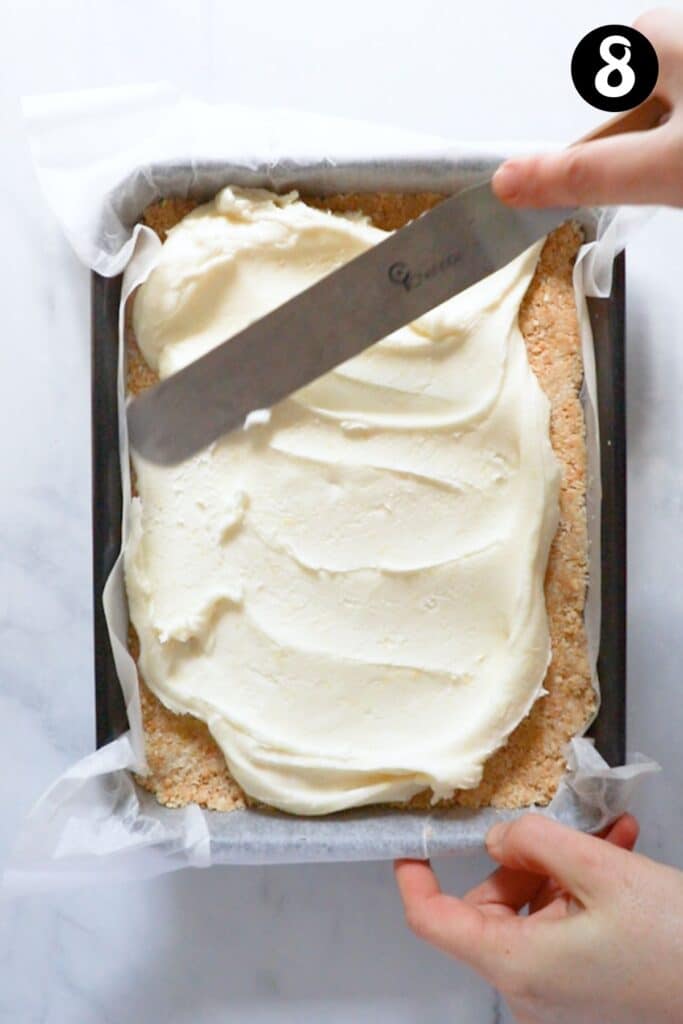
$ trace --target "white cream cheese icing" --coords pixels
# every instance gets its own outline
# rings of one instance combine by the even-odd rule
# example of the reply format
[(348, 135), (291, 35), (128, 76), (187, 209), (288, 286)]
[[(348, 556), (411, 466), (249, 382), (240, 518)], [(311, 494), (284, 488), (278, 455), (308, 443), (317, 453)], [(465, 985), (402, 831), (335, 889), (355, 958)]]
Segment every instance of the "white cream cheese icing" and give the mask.
[[(430, 786), (437, 799), (479, 784), (485, 759), (501, 745), (540, 695), (550, 653), (543, 584), (549, 547), (557, 525), (559, 472), (549, 440), (549, 404), (529, 366), (517, 312), (538, 260), (540, 242), (503, 269), (358, 356), (180, 466), (162, 469), (134, 456), (139, 496), (132, 501), (124, 563), (131, 618), (140, 639), (140, 669), (148, 685), (169, 709), (205, 720), (233, 774), (249, 795), (292, 813), (321, 814), (368, 803), (406, 799)], [(162, 248), (158, 264), (136, 294), (132, 322), (143, 356), (163, 378), (385, 236), (362, 217), (330, 214), (305, 206), (297, 196), (228, 188), (175, 226)]]

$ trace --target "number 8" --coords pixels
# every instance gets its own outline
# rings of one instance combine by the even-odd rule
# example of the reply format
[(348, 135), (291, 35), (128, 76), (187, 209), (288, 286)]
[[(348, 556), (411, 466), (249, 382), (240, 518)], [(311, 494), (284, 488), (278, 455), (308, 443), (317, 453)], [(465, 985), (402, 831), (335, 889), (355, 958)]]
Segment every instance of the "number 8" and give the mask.
[[(605, 97), (612, 97), (616, 98), (624, 96), (631, 91), (635, 83), (635, 74), (629, 62), (631, 56), (630, 41), (622, 35), (610, 35), (605, 38), (600, 45), (599, 52), (601, 57), (605, 62), (604, 66), (597, 72), (594, 82), (596, 90)], [(616, 44), (620, 44), (626, 49), (623, 57), (619, 58), (612, 54), (611, 47)], [(613, 71), (619, 72), (619, 82), (615, 85), (610, 85), (609, 78)]]

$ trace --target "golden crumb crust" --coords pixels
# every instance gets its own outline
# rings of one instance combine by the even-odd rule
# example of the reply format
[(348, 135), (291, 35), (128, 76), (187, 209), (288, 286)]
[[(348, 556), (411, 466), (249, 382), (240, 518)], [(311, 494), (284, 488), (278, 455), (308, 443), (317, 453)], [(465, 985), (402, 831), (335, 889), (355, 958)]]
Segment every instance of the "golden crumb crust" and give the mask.
[[(582, 237), (578, 226), (568, 222), (547, 238), (533, 278), (520, 308), (519, 321), (531, 366), (551, 403), (551, 443), (562, 470), (559, 525), (551, 549), (544, 583), (553, 657), (544, 682), (546, 693), (485, 766), (482, 782), (473, 790), (461, 790), (438, 806), (517, 808), (550, 802), (567, 767), (563, 753), (567, 740), (582, 732), (595, 712), (596, 698), (592, 685), (583, 617), (587, 577), (586, 474), (585, 425), (579, 395), (583, 374), (580, 337), (572, 279), (573, 266)], [(165, 708), (140, 679), (141, 704), (149, 774), (137, 780), (162, 803), (173, 808), (195, 802), (210, 809), (228, 811), (255, 804), (230, 775), (223, 756), (204, 723), (187, 715), (176, 715)], [(356, 193), (326, 197), (301, 197), (312, 206), (337, 212), (362, 211), (375, 225), (386, 230), (397, 229), (445, 197), (435, 193)], [(165, 199), (147, 208), (142, 219), (164, 240), (168, 231), (198, 204), (188, 199)], [(127, 380), (129, 392), (135, 394), (152, 385), (157, 379), (140, 354), (127, 318)], [(431, 791), (424, 791), (402, 808), (430, 807)], [(131, 626), (128, 646), (137, 661), (138, 642)]]

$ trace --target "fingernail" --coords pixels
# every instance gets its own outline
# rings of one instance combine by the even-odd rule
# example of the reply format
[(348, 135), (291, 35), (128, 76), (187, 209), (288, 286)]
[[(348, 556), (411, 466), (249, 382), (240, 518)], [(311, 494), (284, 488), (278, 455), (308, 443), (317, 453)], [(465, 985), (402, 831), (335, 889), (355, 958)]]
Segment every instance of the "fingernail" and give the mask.
[(489, 849), (498, 847), (501, 845), (510, 823), (500, 822), (491, 827), (486, 836), (486, 845)]
[(500, 167), (494, 174), (492, 181), (495, 190), (499, 196), (509, 199), (515, 198), (521, 190), (522, 180), (521, 172), (518, 166), (511, 162), (507, 162)]

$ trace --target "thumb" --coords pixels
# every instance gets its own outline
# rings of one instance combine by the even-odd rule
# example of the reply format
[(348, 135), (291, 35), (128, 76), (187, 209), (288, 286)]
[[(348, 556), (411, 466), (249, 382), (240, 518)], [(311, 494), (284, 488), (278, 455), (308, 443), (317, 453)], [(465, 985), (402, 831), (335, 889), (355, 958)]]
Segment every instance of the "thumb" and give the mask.
[(594, 905), (605, 892), (612, 893), (618, 886), (623, 858), (628, 857), (628, 853), (602, 840), (567, 827), (539, 814), (526, 814), (510, 823), (502, 823), (490, 829), (486, 841), (489, 854), (498, 862), (508, 867), (550, 877), (585, 906)]
[(635, 132), (577, 144), (556, 153), (507, 160), (495, 173), (492, 183), (494, 191), (501, 200), (515, 206), (588, 205), (668, 202), (675, 205), (680, 201), (680, 184), (683, 167), (677, 135), (681, 128), (674, 128), (673, 119), (664, 125), (646, 132)]

